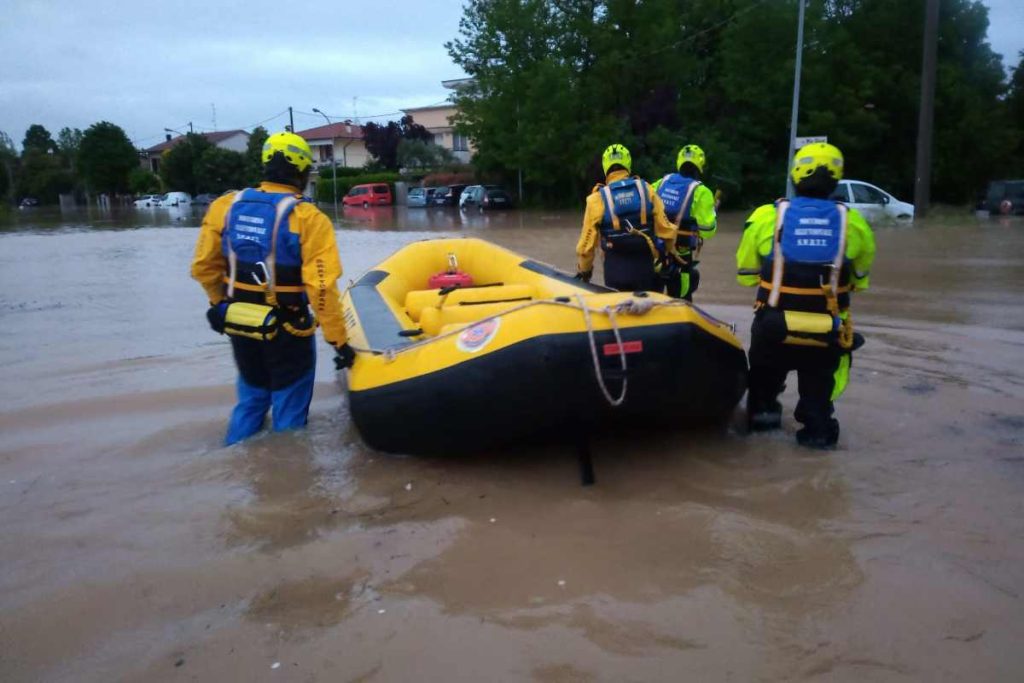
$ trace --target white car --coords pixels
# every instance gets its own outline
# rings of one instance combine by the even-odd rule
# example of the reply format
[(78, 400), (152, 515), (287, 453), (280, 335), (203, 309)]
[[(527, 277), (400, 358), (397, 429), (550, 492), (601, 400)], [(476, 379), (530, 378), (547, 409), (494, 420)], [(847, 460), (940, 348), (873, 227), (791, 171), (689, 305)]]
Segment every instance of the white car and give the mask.
[(171, 192), (164, 194), (158, 205), (160, 208), (189, 207), (191, 204), (191, 197), (188, 193), (182, 192)]
[(913, 204), (900, 201), (887, 192), (867, 182), (850, 179), (845, 179), (840, 181), (830, 198), (844, 202), (849, 206), (858, 210), (868, 222), (891, 220), (913, 220), (915, 209)]
[(152, 208), (158, 206), (163, 196), (156, 194), (147, 194), (134, 201), (135, 208)]

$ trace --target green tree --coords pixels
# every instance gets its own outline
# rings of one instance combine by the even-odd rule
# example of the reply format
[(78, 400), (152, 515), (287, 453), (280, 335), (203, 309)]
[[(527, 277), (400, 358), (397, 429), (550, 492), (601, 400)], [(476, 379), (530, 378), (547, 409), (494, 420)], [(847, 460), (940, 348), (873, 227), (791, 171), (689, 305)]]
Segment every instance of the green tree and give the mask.
[(33, 124), (27, 131), (23, 141), (21, 158), (16, 183), (17, 196), (37, 198), (43, 205), (56, 203), (60, 194), (71, 190), (74, 182), (70, 172), (64, 168), (61, 160), (56, 153), (57, 147), (48, 130), (40, 124)]
[(220, 194), (230, 189), (241, 189), (247, 185), (247, 157), (241, 153), (212, 146), (205, 150), (200, 156), (195, 168), (197, 191)]
[(160, 192), (161, 188), (159, 177), (147, 169), (141, 167), (137, 167), (129, 173), (129, 189), (133, 195), (154, 194)]
[(165, 187), (171, 191), (183, 191), (193, 195), (200, 193), (197, 176), (200, 159), (204, 153), (213, 146), (206, 138), (199, 134), (189, 132), (182, 141), (163, 153), (160, 164), (159, 171)]
[(257, 126), (252, 132), (249, 138), (245, 155), (246, 159), (246, 178), (247, 184), (255, 184), (259, 182), (262, 177), (262, 149), (264, 144), (269, 136), (268, 132), (263, 126)]
[(34, 197), (44, 204), (52, 204), (57, 202), (60, 194), (73, 190), (74, 180), (70, 172), (64, 168), (60, 160), (56, 155), (44, 152), (37, 148), (31, 146), (22, 156), (17, 179), (17, 193), (19, 197)]
[(402, 140), (416, 140), (431, 141), (434, 137), (421, 125), (415, 123), (412, 116), (406, 114), (399, 122), (391, 121), (384, 125), (371, 122), (363, 126), (364, 138), (367, 149), (373, 157), (384, 169), (395, 171), (398, 167), (398, 146)]
[(97, 193), (119, 193), (128, 191), (128, 178), (131, 171), (139, 165), (138, 154), (123, 129), (113, 123), (102, 121), (91, 125), (83, 134), (77, 156), (77, 168), (89, 191)]
[[(455, 127), (470, 136), (476, 148), (474, 163), (484, 174), (510, 177), (520, 170), (531, 199), (554, 203), (576, 202), (601, 175), (598, 158), (605, 145), (619, 141), (632, 149), (635, 172), (650, 178), (671, 170), (679, 143), (699, 143), (709, 152), (710, 184), (727, 183), (729, 193), (745, 204), (760, 203), (783, 192), (787, 165), (797, 0), (751, 3), (738, 0), (650, 0), (640, 3), (630, 0), (468, 0), (456, 38), (445, 45), (454, 61), (474, 80), (455, 94), (459, 112)], [(851, 175), (878, 182), (905, 197), (913, 183), (924, 0), (828, 0), (807, 4), (799, 134), (825, 134), (845, 151)], [(975, 192), (974, 184), (1010, 166), (1019, 141), (1021, 86), (1008, 87), (999, 60), (986, 43), (987, 9), (978, 0), (942, 0), (935, 124), (934, 198), (941, 201), (965, 201)]]
[(404, 139), (399, 142), (397, 149), (397, 162), (400, 167), (412, 169), (429, 169), (453, 165), (456, 161), (453, 153), (447, 149), (431, 142), (415, 139)]
[(15, 170), (17, 166), (18, 158), (13, 142), (8, 134), (4, 131), (0, 131), (0, 199), (9, 203), (13, 203), (14, 198), (15, 180)]
[(27, 130), (22, 144), (23, 154), (33, 151), (37, 151), (45, 154), (52, 153), (57, 149), (56, 145), (49, 132), (45, 127), (39, 124), (32, 124)]
[(1005, 102), (1007, 116), (1013, 127), (1014, 140), (1011, 144), (1010, 158), (1017, 160), (1019, 170), (1020, 159), (1024, 156), (1024, 49), (1018, 55), (1018, 63), (1014, 70), (1010, 80), (1008, 93)]
[(74, 170), (74, 164), (77, 158), (78, 151), (81, 145), (83, 133), (80, 129), (64, 127), (59, 131), (56, 143), (56, 149), (62, 156), (66, 165), (70, 170)]

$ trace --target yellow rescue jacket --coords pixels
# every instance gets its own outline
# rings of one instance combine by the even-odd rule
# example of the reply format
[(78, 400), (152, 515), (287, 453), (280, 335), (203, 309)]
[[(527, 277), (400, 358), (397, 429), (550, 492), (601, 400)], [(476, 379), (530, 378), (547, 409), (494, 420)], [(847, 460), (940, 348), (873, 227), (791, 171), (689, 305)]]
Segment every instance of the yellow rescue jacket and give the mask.
[[(756, 286), (760, 283), (763, 260), (772, 252), (776, 222), (776, 209), (774, 204), (766, 204), (755, 209), (746, 221), (744, 231), (736, 255), (738, 283), (745, 286)], [(873, 232), (869, 225), (859, 212), (852, 208), (848, 210), (847, 236), (845, 257), (852, 265), (850, 276), (851, 290), (866, 290), (869, 285), (870, 270), (874, 260), (876, 248)]]
[[(347, 333), (342, 315), (337, 281), (343, 273), (332, 223), (329, 218), (312, 203), (303, 202), (295, 206), (289, 221), (289, 230), (299, 236), (302, 262), (301, 273), (308, 300), (321, 326), (324, 338), (329, 343), (336, 346), (347, 342)], [(191, 276), (201, 284), (211, 304), (218, 303), (226, 298), (225, 280), (228, 273), (228, 264), (222, 250), (222, 233), (226, 217), (235, 193), (231, 192), (220, 197), (211, 204), (202, 222), (191, 267)], [(262, 191), (276, 193), (299, 193), (295, 187), (263, 181), (258, 188)]]
[[(598, 185), (587, 198), (581, 233), (576, 247), (577, 267), (580, 272), (586, 272), (592, 270), (596, 251), (600, 236), (600, 226), (604, 216), (605, 208), (599, 191), (602, 185)], [(643, 181), (652, 208), (655, 234), (665, 241), (668, 254), (675, 248), (676, 227), (666, 217), (663, 203), (648, 183)], [(615, 170), (608, 174), (605, 185), (630, 177), (626, 170)]]

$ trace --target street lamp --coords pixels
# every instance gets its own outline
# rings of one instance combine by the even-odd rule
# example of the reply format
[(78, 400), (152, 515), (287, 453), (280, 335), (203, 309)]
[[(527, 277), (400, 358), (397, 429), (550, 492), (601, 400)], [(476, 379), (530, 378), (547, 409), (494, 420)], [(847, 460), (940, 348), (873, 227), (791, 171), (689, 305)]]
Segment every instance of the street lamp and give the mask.
[[(331, 140), (332, 181), (334, 209), (335, 221), (338, 215), (337, 190), (336, 160), (334, 150), (334, 139), (332, 135)], [(327, 122), (328, 126), (330, 126), (331, 122), (327, 115), (317, 108), (313, 107), (312, 111), (319, 114), (324, 117)]]
[[(176, 133), (180, 135), (184, 135), (184, 133), (176, 129), (164, 128), (164, 132)], [(194, 133), (192, 122), (188, 122), (189, 133)]]

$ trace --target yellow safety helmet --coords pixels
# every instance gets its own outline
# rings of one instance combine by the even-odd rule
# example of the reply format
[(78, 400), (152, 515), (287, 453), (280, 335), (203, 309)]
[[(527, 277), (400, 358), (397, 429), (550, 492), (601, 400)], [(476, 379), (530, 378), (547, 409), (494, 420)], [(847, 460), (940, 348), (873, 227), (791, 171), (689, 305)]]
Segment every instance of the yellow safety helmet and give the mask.
[(706, 161), (706, 156), (702, 148), (694, 144), (689, 144), (682, 147), (677, 156), (676, 167), (677, 171), (685, 162), (693, 163), (697, 168), (700, 173), (703, 173)]
[(632, 162), (629, 150), (624, 146), (620, 144), (612, 144), (605, 149), (602, 156), (602, 164), (605, 175), (609, 173), (609, 168), (613, 165), (619, 165), (623, 167), (628, 171), (631, 171)]
[(275, 153), (280, 152), (291, 165), (295, 166), (299, 172), (304, 171), (312, 165), (313, 159), (311, 150), (305, 139), (298, 135), (290, 132), (280, 132), (269, 136), (263, 145), (261, 158), (263, 164), (268, 163)]
[(838, 181), (842, 179), (844, 162), (842, 153), (838, 148), (830, 144), (818, 142), (805, 145), (796, 152), (793, 162), (791, 173), (791, 178), (794, 184), (798, 184), (802, 180), (812, 175), (816, 169), (820, 167), (825, 168), (834, 179)]

